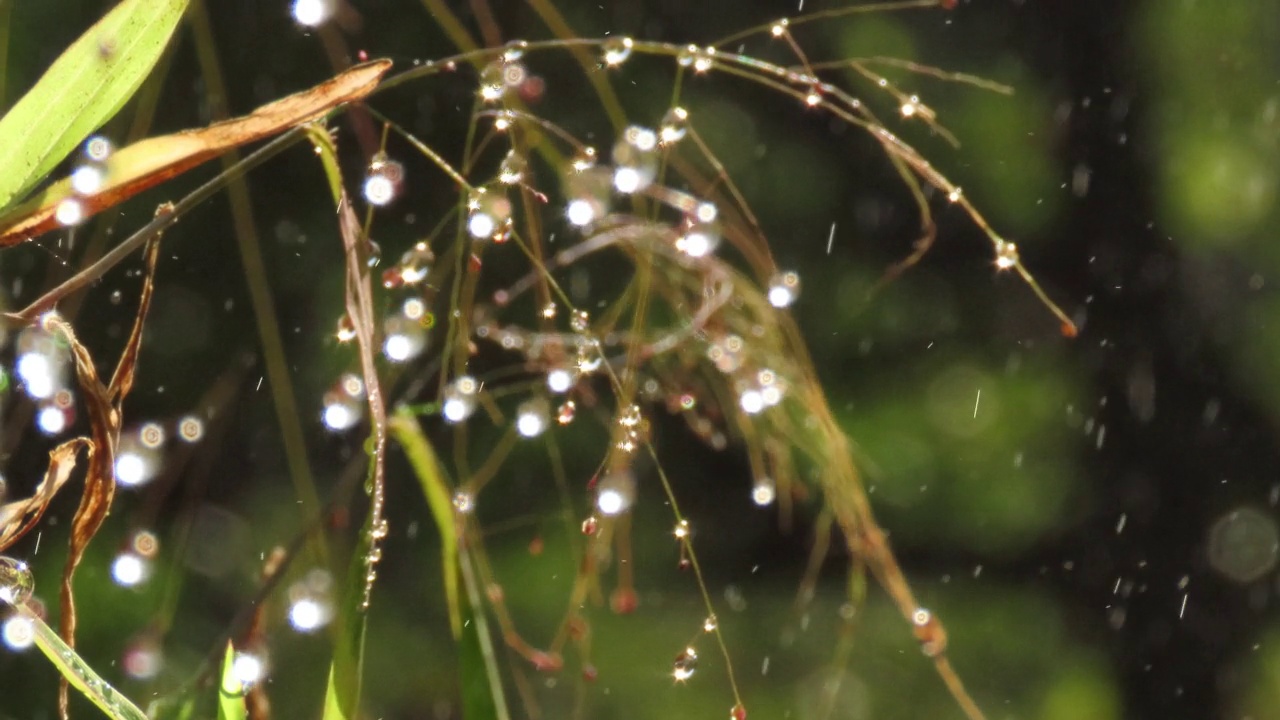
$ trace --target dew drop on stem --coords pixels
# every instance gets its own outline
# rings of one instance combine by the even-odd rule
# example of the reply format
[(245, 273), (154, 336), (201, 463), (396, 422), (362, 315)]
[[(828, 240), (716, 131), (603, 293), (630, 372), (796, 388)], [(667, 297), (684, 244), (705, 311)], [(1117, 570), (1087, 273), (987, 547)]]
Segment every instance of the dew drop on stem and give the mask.
[(629, 37), (612, 37), (605, 40), (601, 46), (602, 62), (609, 67), (617, 67), (627, 60), (631, 56), (634, 45), (634, 41)]

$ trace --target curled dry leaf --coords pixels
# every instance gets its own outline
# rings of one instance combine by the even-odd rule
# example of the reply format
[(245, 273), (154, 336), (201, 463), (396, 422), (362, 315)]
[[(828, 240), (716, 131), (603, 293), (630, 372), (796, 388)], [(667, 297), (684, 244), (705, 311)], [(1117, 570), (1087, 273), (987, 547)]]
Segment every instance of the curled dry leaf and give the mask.
[(50, 452), (50, 462), (43, 481), (37, 486), (32, 497), (0, 505), (0, 552), (6, 550), (28, 533), (40, 520), (53, 498), (70, 477), (75, 467), (77, 454), (83, 448), (92, 450), (91, 442), (83, 438), (75, 438), (59, 445)]
[[(106, 162), (105, 182), (97, 193), (78, 198), (84, 218), (118, 204), (138, 193), (187, 171), (233, 148), (267, 138), (298, 125), (317, 119), (339, 105), (363, 98), (375, 88), (392, 63), (388, 60), (379, 60), (359, 65), (319, 85), (260, 107), (251, 114), (200, 128), (140, 141), (116, 151)], [(57, 227), (56, 210), (60, 203), (75, 196), (69, 179), (62, 179), (0, 218), (0, 247), (9, 246)]]
[[(60, 633), (67, 645), (73, 648), (77, 620), (72, 583), (75, 571), (89, 543), (97, 533), (109, 512), (115, 490), (115, 453), (120, 434), (123, 401), (133, 382), (144, 321), (152, 298), (155, 272), (159, 254), (159, 236), (148, 242), (145, 253), (146, 270), (139, 306), (132, 331), (109, 385), (102, 384), (89, 352), (78, 341), (69, 323), (52, 312), (40, 318), (45, 330), (61, 336), (70, 347), (91, 428), (91, 439), (83, 441), (88, 447), (89, 462), (81, 501), (72, 522), (69, 552), (63, 573), (60, 595)], [(61, 716), (66, 718), (69, 699), (68, 685), (64, 677), (60, 686), (59, 705)]]

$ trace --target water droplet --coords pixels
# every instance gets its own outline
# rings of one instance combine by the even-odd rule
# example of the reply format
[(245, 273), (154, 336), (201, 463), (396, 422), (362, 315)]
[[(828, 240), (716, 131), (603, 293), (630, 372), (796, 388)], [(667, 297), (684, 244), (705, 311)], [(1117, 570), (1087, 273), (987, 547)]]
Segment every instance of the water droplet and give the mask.
[(705, 618), (703, 626), (704, 632), (710, 633), (716, 631), (718, 627), (718, 622), (717, 618), (714, 614)]
[(476, 405), (476, 394), (478, 390), (478, 384), (471, 376), (460, 376), (443, 391), (442, 415), (446, 421), (452, 423), (458, 423), (466, 420), (474, 412)]
[(462, 490), (455, 491), (452, 501), (455, 509), (459, 513), (466, 514), (474, 511), (474, 496), (469, 492)]
[(414, 285), (425, 279), (435, 258), (433, 253), (426, 242), (419, 242), (412, 248), (404, 253), (401, 258), (399, 267), (401, 281), (407, 285)]
[(233, 656), (232, 667), (232, 673), (242, 686), (250, 686), (259, 682), (265, 677), (266, 669), (264, 660), (256, 654), (245, 652), (238, 652)]
[(547, 385), (550, 390), (556, 394), (567, 392), (573, 385), (574, 379), (573, 375), (569, 370), (562, 368), (556, 368), (548, 372), (547, 379)]
[(628, 510), (633, 502), (635, 495), (635, 478), (630, 470), (626, 468), (608, 473), (598, 484), (596, 503), (597, 509), (606, 516), (616, 516)]
[(34, 578), (26, 563), (16, 559), (0, 555), (0, 602), (16, 605), (24, 604), (32, 595), (34, 590)]
[(292, 11), (294, 20), (301, 25), (308, 27), (317, 27), (325, 23), (333, 15), (336, 5), (336, 0), (295, 0)]
[(158, 448), (164, 443), (165, 437), (164, 429), (158, 424), (153, 422), (142, 424), (138, 432), (139, 439), (144, 446), (150, 449), (154, 449)]
[(147, 559), (133, 552), (121, 552), (112, 563), (111, 572), (112, 576), (116, 583), (124, 587), (135, 587), (146, 581), (150, 577), (151, 566)]
[(659, 161), (657, 150), (658, 136), (653, 130), (638, 126), (631, 126), (625, 130), (622, 138), (614, 145), (612, 157), (615, 166), (613, 174), (613, 186), (619, 193), (628, 194), (642, 190), (650, 185), (656, 177)]
[(672, 107), (664, 116), (660, 125), (658, 134), (660, 143), (665, 146), (675, 144), (686, 136), (688, 129), (688, 113), (683, 107)]
[(521, 182), (527, 169), (527, 161), (524, 156), (519, 154), (514, 149), (509, 151), (501, 163), (499, 169), (498, 178), (499, 182), (508, 185), (514, 185)]
[(19, 614), (13, 614), (8, 617), (0, 628), (0, 637), (6, 646), (15, 651), (23, 651), (31, 647), (35, 640), (35, 629), (34, 622), (29, 618)]
[(109, 139), (103, 136), (92, 136), (85, 142), (84, 149), (84, 157), (89, 161), (99, 163), (103, 163), (107, 161), (113, 151), (113, 146)]
[(598, 522), (597, 518), (593, 516), (590, 516), (584, 520), (582, 524), (582, 534), (589, 536), (594, 535), (598, 528)]
[(572, 400), (568, 400), (559, 406), (557, 413), (557, 420), (560, 425), (567, 425), (572, 422), (576, 414), (576, 403)]
[(800, 286), (799, 275), (792, 270), (775, 274), (770, 280), (768, 288), (768, 299), (771, 305), (777, 308), (784, 308), (790, 306), (798, 297)]
[(509, 221), (511, 213), (511, 203), (503, 192), (489, 192), (480, 187), (471, 197), (468, 202), (469, 215), (467, 221), (467, 228), (470, 235), (477, 239), (492, 239), (505, 229)]
[(181, 439), (187, 442), (198, 442), (203, 436), (204, 428), (203, 421), (194, 416), (186, 416), (179, 421), (178, 432)]
[(356, 336), (356, 332), (354, 324), (348, 315), (344, 314), (339, 318), (337, 325), (336, 338), (339, 342), (344, 343), (351, 342)]
[(409, 361), (418, 356), (426, 349), (427, 341), (427, 335), (420, 323), (401, 314), (397, 313), (389, 316), (384, 320), (384, 336), (383, 351), (388, 360), (394, 363), (401, 363)]
[(363, 186), (363, 195), (370, 204), (380, 207), (390, 204), (398, 195), (403, 186), (404, 176), (404, 169), (402, 164), (396, 161), (388, 159), (385, 153), (379, 152), (374, 157), (370, 163)]
[(740, 703), (735, 705), (731, 709), (730, 720), (747, 720), (747, 712), (744, 706)]
[(539, 436), (546, 429), (548, 422), (548, 408), (545, 400), (539, 398), (523, 402), (517, 411), (516, 428), (520, 435), (526, 438), (533, 438)]
[(771, 478), (761, 477), (756, 480), (753, 486), (752, 493), (752, 500), (759, 506), (767, 506), (774, 502), (776, 498), (776, 484)]
[(76, 167), (71, 173), (70, 182), (72, 189), (77, 195), (88, 196), (97, 193), (106, 182), (106, 166), (100, 163), (87, 162)]
[(513, 62), (522, 58), (528, 47), (528, 42), (521, 39), (510, 40), (505, 46), (504, 45), (502, 59), (508, 63)]
[(56, 207), (55, 212), (55, 220), (62, 225), (67, 226), (76, 225), (83, 221), (84, 217), (84, 212), (83, 207), (78, 199), (72, 198), (63, 199)]
[(780, 37), (786, 34), (790, 20), (783, 18), (773, 24), (770, 29), (771, 35), (774, 37)]
[(997, 240), (995, 244), (996, 254), (996, 267), (1003, 270), (1012, 268), (1019, 264), (1019, 256), (1018, 249), (1015, 243), (1002, 240)]
[(619, 66), (629, 58), (633, 50), (634, 42), (630, 37), (612, 37), (607, 39), (601, 44), (602, 59), (605, 65), (611, 67)]
[(584, 310), (575, 310), (571, 312), (570, 327), (574, 332), (583, 333), (587, 332), (590, 326), (590, 317), (588, 312)]
[(720, 232), (716, 223), (708, 222), (692, 222), (684, 234), (677, 238), (675, 245), (676, 249), (694, 258), (700, 258), (705, 257), (713, 253), (720, 243)]
[(673, 667), (673, 676), (676, 681), (685, 681), (691, 678), (695, 672), (698, 658), (696, 650), (692, 647), (686, 647), (684, 651), (677, 655)]

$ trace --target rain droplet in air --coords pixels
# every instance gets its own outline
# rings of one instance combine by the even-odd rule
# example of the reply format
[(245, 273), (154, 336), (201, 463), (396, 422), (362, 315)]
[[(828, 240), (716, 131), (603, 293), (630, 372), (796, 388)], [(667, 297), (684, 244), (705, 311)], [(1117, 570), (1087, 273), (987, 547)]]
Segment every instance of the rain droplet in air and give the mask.
[(5, 556), (0, 556), (0, 601), (13, 605), (20, 605), (24, 603), (32, 596), (34, 589), (34, 578), (29, 568), (25, 562)]

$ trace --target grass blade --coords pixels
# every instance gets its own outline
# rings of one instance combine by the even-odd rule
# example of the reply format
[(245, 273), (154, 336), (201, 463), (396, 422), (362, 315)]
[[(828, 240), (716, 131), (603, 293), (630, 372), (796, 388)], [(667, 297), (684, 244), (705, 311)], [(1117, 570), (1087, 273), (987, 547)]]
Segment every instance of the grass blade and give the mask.
[(7, 207), (46, 174), (97, 128), (113, 117), (136, 91), (159, 58), (187, 6), (187, 0), (125, 0), (78, 38), (0, 121), (0, 207)]
[[(456, 525), (451, 495), (434, 451), (411, 411), (401, 408), (389, 421), (389, 431), (404, 450), (419, 481), (441, 536), (446, 597), (455, 638), (459, 641), (458, 668), (464, 717), (468, 720), (505, 720), (509, 717), (501, 683), (501, 677), (484, 613), (478, 585), (467, 560), (465, 544), (459, 543), (459, 529)], [(465, 581), (467, 596), (460, 595), (459, 578)]]
[(36, 645), (54, 665), (67, 681), (110, 718), (114, 720), (147, 720), (146, 715), (130, 701), (100, 677), (72, 648), (62, 641), (58, 634), (26, 606), (16, 606), (17, 611), (31, 624)]
[(247, 720), (247, 711), (245, 703), (245, 689), (236, 675), (234, 669), (235, 653), (233, 645), (228, 642), (221, 673), (218, 697), (218, 720)]

